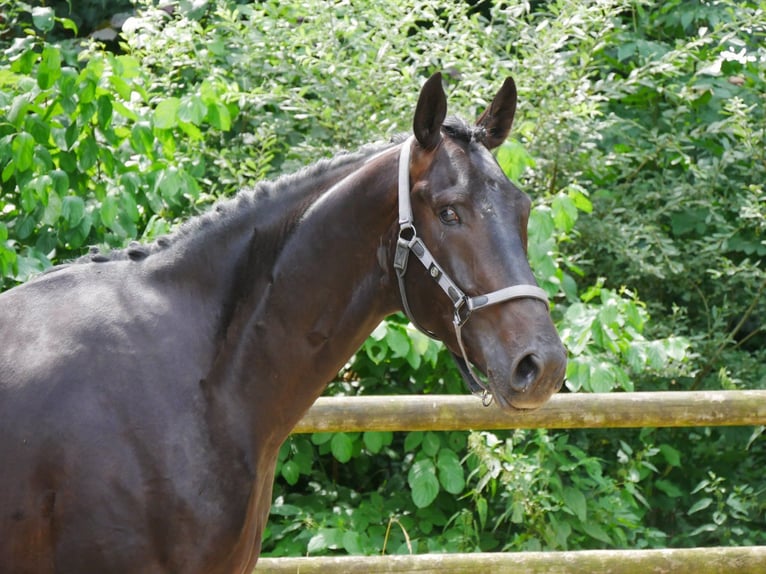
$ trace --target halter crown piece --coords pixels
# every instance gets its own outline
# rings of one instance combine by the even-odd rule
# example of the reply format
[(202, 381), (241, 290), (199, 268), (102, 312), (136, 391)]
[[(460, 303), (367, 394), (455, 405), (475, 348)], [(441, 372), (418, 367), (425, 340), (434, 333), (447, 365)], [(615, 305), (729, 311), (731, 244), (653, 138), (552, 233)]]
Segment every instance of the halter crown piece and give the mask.
[(533, 298), (541, 301), (549, 308), (547, 292), (536, 286), (525, 284), (506, 287), (486, 294), (471, 297), (465, 294), (445, 272), (419, 237), (414, 224), (410, 198), (410, 175), (409, 170), (411, 150), (415, 136), (411, 136), (403, 144), (400, 152), (398, 186), (399, 232), (394, 260), (394, 266), (398, 281), (403, 310), (413, 325), (430, 337), (437, 338), (435, 334), (421, 327), (414, 317), (408, 302), (404, 280), (410, 253), (414, 255), (427, 270), (429, 275), (439, 286), (453, 303), (453, 324), (465, 369), (471, 375), (465, 379), (470, 391), (481, 398), (485, 407), (492, 403), (492, 394), (481, 379), (468, 359), (462, 337), (462, 329), (474, 311), (509, 300), (523, 298)]

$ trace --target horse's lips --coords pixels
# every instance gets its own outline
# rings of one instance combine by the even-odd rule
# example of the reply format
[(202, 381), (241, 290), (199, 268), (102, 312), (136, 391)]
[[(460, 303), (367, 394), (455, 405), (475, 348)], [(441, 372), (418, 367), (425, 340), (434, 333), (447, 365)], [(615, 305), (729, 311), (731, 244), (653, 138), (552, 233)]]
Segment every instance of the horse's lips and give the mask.
[(527, 398), (520, 394), (509, 399), (498, 393), (493, 393), (493, 396), (499, 407), (503, 410), (511, 412), (526, 411), (532, 411), (538, 409), (546, 403), (549, 397), (544, 398), (543, 400), (535, 401), (532, 403), (526, 403), (518, 399), (521, 398)]

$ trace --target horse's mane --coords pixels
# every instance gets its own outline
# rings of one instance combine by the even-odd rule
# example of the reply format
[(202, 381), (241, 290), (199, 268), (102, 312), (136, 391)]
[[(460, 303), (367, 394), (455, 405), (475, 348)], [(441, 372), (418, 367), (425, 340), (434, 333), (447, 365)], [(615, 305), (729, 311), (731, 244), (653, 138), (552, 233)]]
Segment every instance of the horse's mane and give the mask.
[(213, 224), (232, 218), (237, 214), (264, 206), (272, 199), (305, 198), (315, 187), (320, 192), (328, 186), (321, 187), (317, 182), (332, 176), (333, 172), (363, 160), (390, 147), (392, 143), (404, 139), (396, 135), (390, 142), (367, 144), (355, 152), (341, 151), (331, 158), (320, 160), (291, 174), (283, 175), (274, 180), (264, 180), (249, 188), (244, 188), (231, 197), (219, 200), (210, 209), (183, 222), (176, 230), (149, 243), (131, 242), (127, 248), (103, 251), (98, 247), (91, 247), (89, 253), (75, 260), (75, 263), (105, 262), (123, 260), (140, 261), (155, 253), (162, 252), (191, 237), (198, 238), (204, 230), (213, 227)]
[[(166, 251), (175, 245), (192, 237), (197, 241), (204, 241), (204, 230), (215, 227), (213, 224), (232, 218), (237, 214), (257, 209), (276, 198), (305, 198), (314, 188), (320, 192), (328, 186), (317, 185), (317, 181), (331, 176), (336, 171), (367, 158), (405, 140), (408, 134), (401, 133), (392, 137), (390, 141), (367, 144), (355, 152), (341, 151), (331, 158), (320, 160), (291, 174), (283, 175), (274, 180), (261, 181), (253, 187), (242, 189), (232, 197), (219, 200), (208, 210), (183, 222), (172, 233), (160, 237), (149, 243), (131, 242), (126, 248), (103, 251), (98, 247), (91, 247), (89, 253), (75, 260), (74, 263), (106, 262), (124, 260), (140, 261), (156, 253)], [(466, 143), (482, 141), (485, 135), (483, 128), (469, 124), (457, 116), (450, 116), (444, 121), (443, 130), (448, 136)]]

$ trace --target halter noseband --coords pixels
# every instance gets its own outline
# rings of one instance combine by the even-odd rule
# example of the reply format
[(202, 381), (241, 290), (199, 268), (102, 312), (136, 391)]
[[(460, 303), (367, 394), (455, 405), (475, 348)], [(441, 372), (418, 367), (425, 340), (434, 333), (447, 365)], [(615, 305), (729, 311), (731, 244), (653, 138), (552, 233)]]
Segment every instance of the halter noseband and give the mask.
[(404, 279), (410, 252), (414, 255), (427, 270), (429, 275), (452, 301), (453, 307), (453, 324), (466, 372), (471, 375), (465, 379), (470, 391), (481, 398), (484, 405), (488, 406), (492, 401), (492, 394), (476, 373), (467, 356), (462, 337), (462, 329), (474, 311), (509, 300), (523, 298), (532, 298), (542, 301), (549, 308), (547, 293), (537, 286), (525, 284), (506, 287), (487, 294), (470, 297), (463, 292), (435, 260), (431, 253), (417, 234), (414, 224), (410, 198), (409, 171), (410, 158), (414, 137), (410, 136), (402, 145), (399, 160), (398, 197), (399, 215), (399, 231), (394, 262), (404, 312), (412, 323), (421, 331), (434, 338), (438, 338), (435, 334), (421, 327), (414, 318), (408, 301)]

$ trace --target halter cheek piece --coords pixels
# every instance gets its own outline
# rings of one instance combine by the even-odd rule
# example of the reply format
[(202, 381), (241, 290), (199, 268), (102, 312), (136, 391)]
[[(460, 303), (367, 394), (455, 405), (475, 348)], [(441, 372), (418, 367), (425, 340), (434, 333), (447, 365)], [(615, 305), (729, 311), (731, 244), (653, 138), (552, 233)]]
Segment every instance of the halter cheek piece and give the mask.
[(483, 405), (488, 406), (492, 401), (492, 394), (475, 371), (467, 356), (462, 336), (462, 329), (474, 311), (509, 300), (524, 298), (533, 298), (541, 301), (549, 308), (547, 293), (539, 287), (525, 284), (506, 287), (487, 294), (470, 297), (463, 292), (436, 261), (416, 232), (410, 200), (409, 171), (410, 158), (414, 137), (411, 136), (402, 146), (399, 159), (398, 197), (399, 215), (399, 231), (394, 263), (404, 312), (413, 324), (424, 333), (434, 338), (438, 338), (435, 334), (421, 327), (415, 319), (408, 302), (404, 280), (410, 253), (414, 255), (427, 270), (429, 275), (452, 301), (453, 307), (453, 325), (464, 365), (459, 365), (470, 377), (464, 377), (471, 393), (482, 398)]

